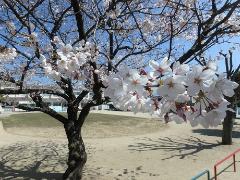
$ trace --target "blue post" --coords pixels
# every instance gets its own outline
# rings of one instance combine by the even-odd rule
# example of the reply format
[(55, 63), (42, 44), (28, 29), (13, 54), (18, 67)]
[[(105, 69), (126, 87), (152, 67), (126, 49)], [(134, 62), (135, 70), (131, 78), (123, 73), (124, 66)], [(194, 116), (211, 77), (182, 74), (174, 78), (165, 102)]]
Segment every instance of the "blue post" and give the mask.
[(209, 170), (206, 170), (202, 172), (192, 178), (191, 180), (197, 180), (197, 179), (205, 174), (207, 174), (208, 180), (210, 180), (210, 174)]

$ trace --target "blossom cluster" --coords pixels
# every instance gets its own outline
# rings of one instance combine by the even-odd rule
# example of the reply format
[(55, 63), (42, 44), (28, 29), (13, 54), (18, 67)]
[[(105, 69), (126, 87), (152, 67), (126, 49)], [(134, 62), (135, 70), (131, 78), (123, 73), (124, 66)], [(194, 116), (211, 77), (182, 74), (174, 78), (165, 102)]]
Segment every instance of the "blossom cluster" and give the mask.
[(14, 48), (12, 48), (0, 47), (0, 61), (7, 62), (13, 60), (17, 55), (16, 49)]
[(199, 124), (206, 128), (218, 126), (226, 115), (226, 110), (232, 110), (228, 108), (229, 103), (225, 98), (225, 96), (232, 97), (234, 94), (234, 89), (237, 88), (238, 84), (226, 78), (225, 74), (217, 74), (217, 66), (214, 61), (210, 61), (204, 66), (198, 65), (191, 67), (189, 65), (176, 62), (172, 64), (166, 57), (161, 63), (151, 60), (149, 64), (151, 70), (146, 71), (145, 69), (138, 70), (125, 67), (120, 68), (116, 73), (113, 73), (106, 78), (105, 83), (106, 88), (105, 95), (111, 98), (111, 100), (116, 107), (124, 110), (128, 110), (136, 112), (149, 112), (153, 114), (157, 114), (165, 119), (166, 122), (173, 121), (180, 123), (189, 121), (192, 126), (195, 126)]
[(88, 62), (95, 61), (98, 56), (98, 51), (96, 47), (92, 44), (88, 42), (84, 42), (82, 41), (78, 47), (73, 47), (69, 44), (65, 44), (56, 37), (55, 36), (54, 42), (57, 46), (58, 48), (52, 56), (51, 59), (56, 59), (53, 61), (47, 61), (46, 57), (42, 55), (41, 56), (42, 67), (44, 68), (45, 72), (46, 75), (58, 81), (63, 77), (64, 77), (77, 80), (84, 79), (83, 68), (88, 65), (87, 64)]

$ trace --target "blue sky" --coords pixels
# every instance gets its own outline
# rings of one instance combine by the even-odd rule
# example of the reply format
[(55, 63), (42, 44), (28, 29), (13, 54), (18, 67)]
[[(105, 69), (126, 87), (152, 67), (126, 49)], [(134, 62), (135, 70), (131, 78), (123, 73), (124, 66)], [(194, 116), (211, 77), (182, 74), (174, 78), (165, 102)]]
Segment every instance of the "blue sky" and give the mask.
[[(227, 54), (229, 50), (232, 46), (233, 47), (233, 44), (227, 44), (226, 43), (222, 44), (216, 45), (211, 48), (206, 52), (208, 58), (210, 55), (210, 57), (215, 58), (219, 53), (221, 51), (225, 54)], [(240, 48), (236, 46), (234, 46), (236, 49), (232, 51), (233, 53), (233, 64), (234, 68), (238, 68), (237, 67), (240, 63)], [(221, 72), (225, 72), (225, 61), (222, 55), (218, 65), (220, 73)], [(239, 42), (240, 44), (240, 39), (239, 37), (235, 37), (237, 38), (234, 38), (234, 42)]]

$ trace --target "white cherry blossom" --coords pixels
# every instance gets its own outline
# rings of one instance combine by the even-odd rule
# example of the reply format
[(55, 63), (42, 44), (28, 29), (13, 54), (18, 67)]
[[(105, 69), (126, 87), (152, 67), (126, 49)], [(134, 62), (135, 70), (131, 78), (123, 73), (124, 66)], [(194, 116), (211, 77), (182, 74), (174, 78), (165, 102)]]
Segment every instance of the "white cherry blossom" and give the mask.
[(185, 75), (188, 71), (189, 73), (190, 67), (189, 69), (189, 65), (185, 64), (181, 64), (179, 63), (181, 62), (177, 61), (173, 64), (173, 73), (176, 75)]
[(183, 77), (177, 76), (172, 76), (174, 77), (165, 78), (167, 79), (163, 80), (163, 85), (159, 87), (159, 89), (158, 91), (160, 96), (164, 97), (170, 100), (174, 100), (179, 94), (183, 94), (184, 93), (186, 89), (184, 85), (183, 81), (179, 80)]
[(141, 93), (142, 94), (144, 90), (144, 86), (148, 81), (147, 77), (144, 75), (140, 75), (138, 71), (134, 69), (133, 69), (129, 71), (129, 77), (127, 79), (128, 89), (133, 92)]
[(152, 59), (149, 63), (150, 68), (152, 68), (153, 72), (153, 77), (158, 77), (166, 74), (172, 72), (172, 68), (171, 70), (170, 65), (167, 58), (164, 58), (161, 63), (161, 64), (153, 60)]
[(235, 90), (238, 86), (238, 84), (237, 83), (232, 81), (228, 79), (227, 79), (225, 74), (220, 74), (217, 80), (214, 81), (209, 88), (209, 96), (217, 100), (220, 99), (221, 99), (225, 96), (232, 97), (234, 94), (234, 88)]
[[(114, 76), (109, 79), (107, 84), (106, 85), (110, 88), (107, 88), (106, 92), (105, 90), (105, 94), (106, 96), (115, 97), (120, 97), (126, 94), (127, 90), (127, 85), (123, 80), (121, 77), (116, 75), (117, 76)], [(111, 99), (114, 100), (114, 98)]]
[(188, 87), (187, 90), (188, 94), (191, 96), (195, 96), (200, 90), (204, 91), (207, 87), (209, 87), (212, 81), (212, 79), (215, 74), (215, 72), (209, 69), (204, 70), (204, 67), (198, 65), (193, 67), (192, 71), (191, 71), (187, 74), (187, 78), (186, 82)]
[(212, 70), (213, 71), (217, 71), (217, 67), (218, 69), (216, 62), (211, 60), (207, 62), (206, 68)]

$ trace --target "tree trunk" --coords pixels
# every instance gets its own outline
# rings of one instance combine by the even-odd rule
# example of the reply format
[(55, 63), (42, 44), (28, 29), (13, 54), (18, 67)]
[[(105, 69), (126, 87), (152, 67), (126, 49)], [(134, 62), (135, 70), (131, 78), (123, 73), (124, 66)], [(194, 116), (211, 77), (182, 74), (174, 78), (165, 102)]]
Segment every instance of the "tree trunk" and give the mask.
[(68, 143), (69, 154), (68, 155), (68, 161), (67, 163), (68, 167), (63, 176), (63, 179), (66, 180), (79, 180), (82, 178), (82, 174), (83, 168), (87, 160), (87, 155), (85, 150), (85, 146), (81, 135), (81, 129), (76, 128), (73, 121), (64, 126), (67, 135)]
[(222, 139), (222, 144), (225, 145), (231, 145), (232, 143), (232, 135), (233, 123), (234, 113), (230, 111), (227, 111), (227, 113), (223, 123)]

